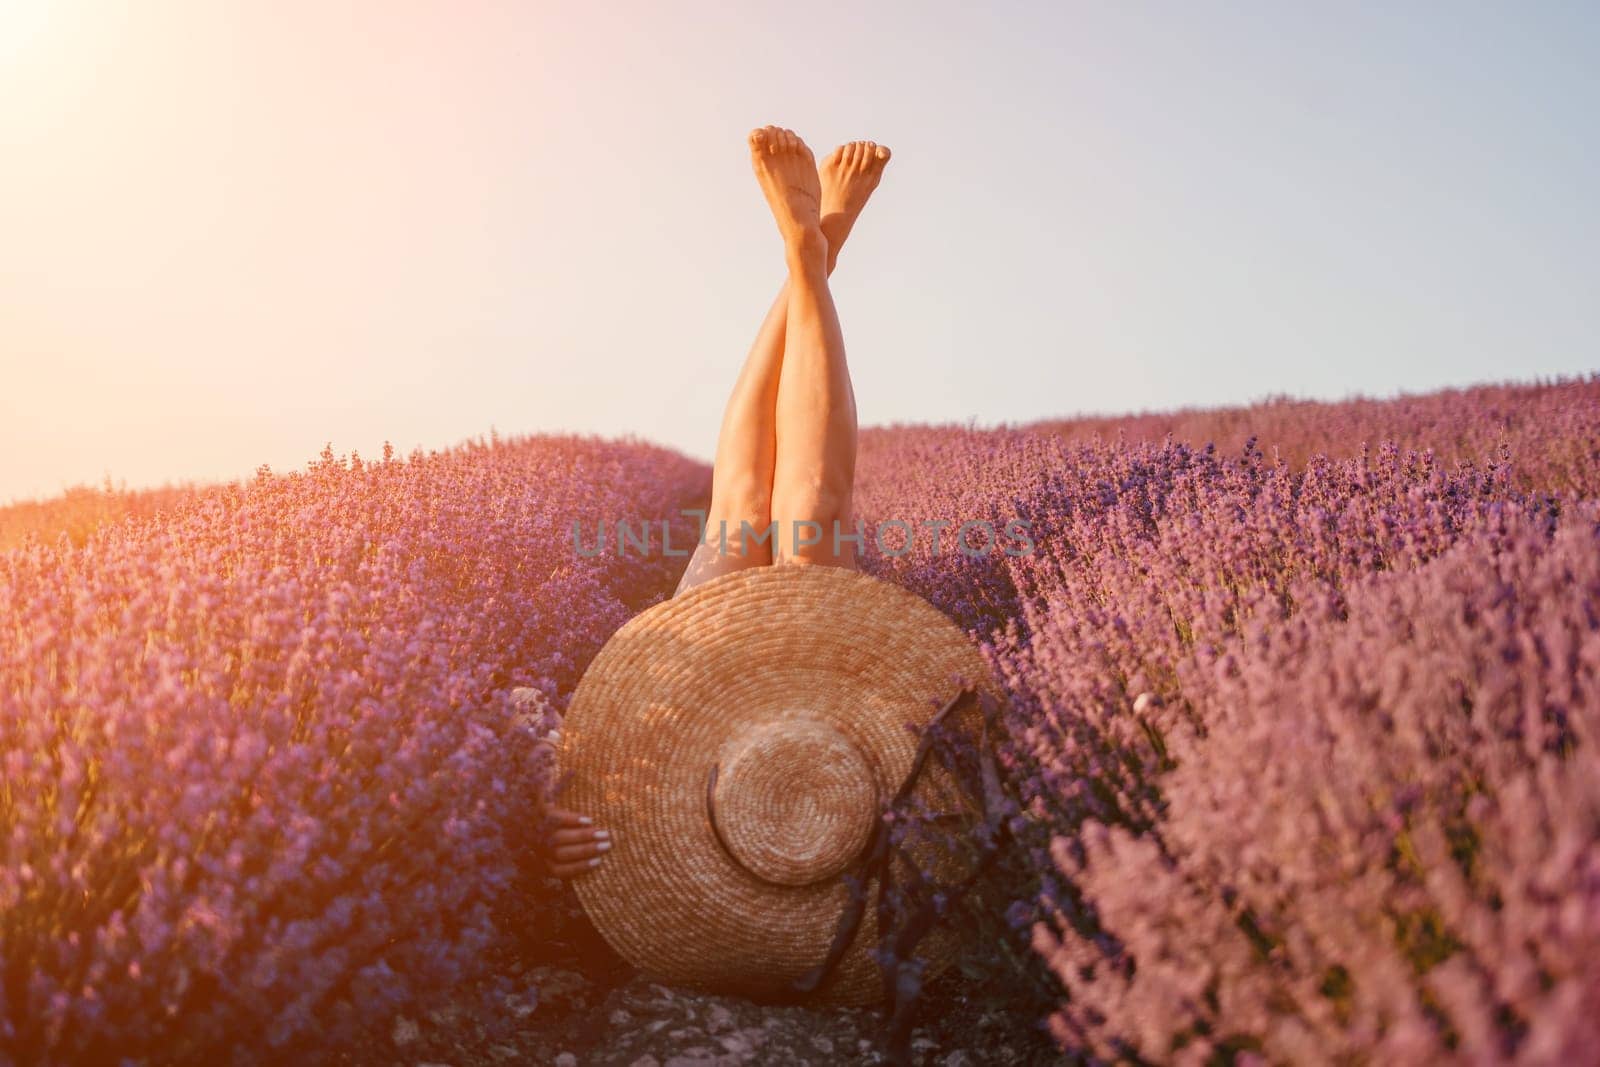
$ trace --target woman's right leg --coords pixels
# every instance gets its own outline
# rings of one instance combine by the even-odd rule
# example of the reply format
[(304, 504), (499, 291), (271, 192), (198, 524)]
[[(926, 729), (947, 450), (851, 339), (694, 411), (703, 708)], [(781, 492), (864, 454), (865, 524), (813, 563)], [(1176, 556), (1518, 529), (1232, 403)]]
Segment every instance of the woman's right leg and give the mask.
[(851, 535), (851, 502), (856, 451), (857, 417), (840, 324), (828, 284), (827, 243), (822, 231), (818, 182), (804, 180), (811, 167), (811, 152), (790, 131), (769, 128), (752, 136), (758, 172), (784, 238), (789, 277), (785, 348), (775, 411), (776, 449), (771, 507), (775, 530), (775, 561), (854, 567), (856, 544), (840, 535)]
[[(781, 370), (785, 355), (791, 282), (787, 280), (765, 318), (724, 411), (713, 469), (713, 489), (704, 532), (674, 595), (720, 574), (772, 562), (774, 554), (771, 505), (775, 473), (777, 409)], [(833, 272), (840, 249), (880, 178), (890, 151), (871, 142), (850, 142), (833, 150), (819, 169), (820, 207), (819, 225), (826, 242), (825, 278)]]
[(777, 446), (771, 507), (777, 540), (773, 557), (778, 561), (854, 567), (855, 543), (842, 537), (855, 532), (849, 527), (857, 440), (857, 417), (840, 324), (828, 284), (824, 255), (803, 239), (789, 243), (790, 277), (785, 359), (780, 379), (776, 410)]

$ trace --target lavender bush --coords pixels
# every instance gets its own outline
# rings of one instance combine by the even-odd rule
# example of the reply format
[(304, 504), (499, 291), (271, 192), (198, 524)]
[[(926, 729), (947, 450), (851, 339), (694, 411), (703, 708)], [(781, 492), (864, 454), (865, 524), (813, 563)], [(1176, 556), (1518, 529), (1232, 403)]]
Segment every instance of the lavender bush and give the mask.
[(34, 543), (0, 556), (0, 759), (0, 1060), (66, 1062), (122, 1057), (201, 1062), (268, 1060), (350, 1046), (381, 1030), (396, 1009), (480, 970), (543, 803), (540, 768), (513, 723), (510, 689), (527, 685), (564, 700), (589, 657), (633, 611), (671, 590), (674, 559), (575, 558), (567, 526), (596, 507), (619, 516), (664, 517), (706, 486), (702, 467), (647, 446), (552, 438), (483, 444), (375, 464), (324, 456), (305, 473), (196, 493), (161, 518), (101, 528), (82, 548)]
[(1342, 597), (1320, 594), (1290, 620), (1255, 620), (1237, 648), (1196, 668), (1204, 675), (1188, 688), (1203, 728), (1170, 732), (1175, 768), (1160, 784), (1165, 810), (1149, 832), (1093, 821), (1054, 842), (1054, 857), (1092, 910), (1101, 936), (1085, 938), (1064, 914), (1038, 928), (1036, 940), (1068, 994), (1053, 1022), (1062, 1041), (1108, 1057), (1207, 1063), (1220, 1053), (1248, 1051), (1269, 1062), (1585, 1062), (1600, 1045), (1593, 997), (1600, 983), (1600, 545), (1595, 508), (1580, 508), (1551, 533), (1548, 519), (1508, 508), (1457, 547), (1413, 572), (1379, 575)]
[[(1579, 934), (1600, 825), (1583, 804), (1556, 816), (1522, 803), (1502, 833), (1529, 819), (1527, 841), (1562, 841), (1569, 869), (1544, 887), (1543, 912), (1493, 927), (1512, 890), (1495, 882), (1532, 876), (1533, 853), (1522, 851), (1493, 874), (1479, 866), (1478, 908), (1430, 909), (1375, 873), (1394, 851), (1348, 838), (1315, 841), (1304, 822), (1331, 793), (1401, 798), (1426, 761), (1489, 797), (1498, 791), (1465, 755), (1472, 745), (1398, 747), (1344, 728), (1310, 763), (1303, 737), (1334, 729), (1326, 718), (1370, 712), (1383, 724), (1401, 714), (1402, 685), (1359, 695), (1316, 692), (1315, 671), (1357, 679), (1386, 659), (1391, 673), (1439, 670), (1459, 688), (1463, 666), (1438, 663), (1448, 652), (1469, 665), (1593, 644), (1600, 592), (1568, 565), (1564, 580), (1513, 569), (1506, 584), (1531, 603), (1552, 603), (1552, 617), (1518, 614), (1459, 633), (1448, 650), (1426, 629), (1351, 635), (1370, 586), (1412, 590), (1410, 602), (1445, 614), (1485, 610), (1510, 595), (1489, 579), (1484, 553), (1516, 550), (1524, 563), (1546, 552), (1594, 558), (1592, 505), (1584, 493), (1530, 494), (1525, 487), (1573, 467), (1511, 450), (1491, 431), (1508, 420), (1498, 409), (1456, 432), (1486, 450), (1451, 463), (1386, 444), (1340, 461), (1316, 454), (1294, 466), (1248, 442), (1233, 455), (1183, 444), (1075, 443), (1060, 434), (908, 428), (868, 439), (858, 500), (873, 514), (1027, 516), (1039, 550), (1025, 558), (973, 560), (926, 551), (867, 558), (866, 569), (914, 587), (981, 635), (1011, 698), (1010, 729), (1000, 748), (1021, 814), (1013, 820), (1009, 920), (1026, 929), (1060, 985), (1051, 1027), (1064, 1048), (1091, 1059), (1204, 1062), (1254, 1055), (1271, 1062), (1444, 1059), (1549, 1062), (1590, 1039), (1579, 1013), (1594, 982), (1554, 946), (1466, 953), (1463, 922), (1493, 943), (1555, 937), (1555, 914)], [(1596, 706), (1583, 660), (1564, 650), (1520, 695), (1491, 684), (1473, 698), (1488, 716), (1513, 720), (1547, 700), (1560, 720)], [(1523, 397), (1563, 433), (1561, 457), (1593, 443), (1590, 396), (1571, 386)], [(1516, 796), (1588, 742), (1569, 726), (1553, 757), (1514, 749), (1498, 762)], [(1250, 692), (1220, 685), (1257, 658), (1265, 634), (1281, 643), (1265, 674), (1285, 687), (1242, 708)], [(1259, 904), (1245, 894), (1246, 869), (1284, 872)], [(1317, 934), (1322, 955), (1288, 964), (1283, 946)], [(939, 469), (973, 472), (967, 484), (940, 485)], [(1409, 1008), (1396, 1001), (1394, 983), (1409, 968)], [(1206, 787), (1229, 799), (1200, 806), (1194, 792)], [(1444, 840), (1478, 840), (1456, 820)], [(1286, 1009), (1283, 983), (1294, 980), (1301, 999)], [(1290, 799), (1273, 788), (1288, 778), (1302, 791)], [(1392, 757), (1356, 773), (1381, 748)]]

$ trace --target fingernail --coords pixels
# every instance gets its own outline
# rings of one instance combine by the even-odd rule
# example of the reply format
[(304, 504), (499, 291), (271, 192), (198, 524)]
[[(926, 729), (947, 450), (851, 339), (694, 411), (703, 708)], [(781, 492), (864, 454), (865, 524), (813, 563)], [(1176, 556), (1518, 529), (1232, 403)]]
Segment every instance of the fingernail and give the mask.
[(585, 816), (580, 816), (579, 821), (581, 825), (592, 825), (592, 818)]
[(603, 852), (609, 850), (611, 847), (611, 842), (607, 840), (598, 842), (596, 847), (597, 851)]
[(597, 867), (601, 862), (601, 857), (595, 857), (588, 861), (588, 865), (592, 868), (593, 867)]
[(546, 736), (549, 741), (554, 742), (559, 742), (562, 736), (559, 730), (551, 730)]
[(597, 839), (608, 839), (610, 835), (608, 830), (602, 829), (594, 832), (593, 836)]

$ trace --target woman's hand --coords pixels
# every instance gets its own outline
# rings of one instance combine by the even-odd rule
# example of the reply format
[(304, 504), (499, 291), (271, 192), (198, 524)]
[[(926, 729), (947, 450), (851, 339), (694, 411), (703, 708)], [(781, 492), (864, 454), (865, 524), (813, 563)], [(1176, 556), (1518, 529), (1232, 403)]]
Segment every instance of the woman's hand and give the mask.
[[(554, 828), (541, 847), (541, 855), (553, 877), (568, 879), (584, 873), (599, 865), (603, 853), (611, 848), (609, 831), (593, 827), (591, 818), (551, 804), (546, 810)], [(548, 703), (538, 689), (524, 688), (516, 691), (514, 698), (525, 707), (530, 729), (540, 719), (553, 720), (555, 726), (533, 742), (541, 757), (553, 761), (561, 738), (559, 727), (562, 721), (561, 717), (548, 707)]]
[(551, 806), (547, 811), (554, 822), (555, 828), (544, 848), (543, 854), (552, 875), (565, 880), (584, 873), (599, 865), (603, 853), (611, 848), (608, 831), (592, 827), (590, 818), (568, 810)]

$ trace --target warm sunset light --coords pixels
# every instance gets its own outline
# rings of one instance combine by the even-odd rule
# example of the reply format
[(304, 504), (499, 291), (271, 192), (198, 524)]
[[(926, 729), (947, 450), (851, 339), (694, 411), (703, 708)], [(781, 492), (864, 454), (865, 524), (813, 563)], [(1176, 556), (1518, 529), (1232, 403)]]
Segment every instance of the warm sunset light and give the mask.
[(31, 56), (36, 56), (41, 48), (61, 0), (0, 0), (0, 70), (12, 66)]
[(9, 379), (0, 400), (0, 456), (0, 502), (111, 479), (134, 487), (299, 468), (322, 448), (442, 447), (490, 429), (638, 433), (710, 460), (723, 401), (712, 389), (749, 342), (751, 312), (777, 284), (761, 198), (743, 173), (743, 133), (776, 117), (825, 149), (861, 137), (891, 146), (896, 166), (835, 281), (850, 318), (854, 383), (863, 421), (1026, 421), (1071, 412), (1118, 412), (1241, 403), (1279, 394), (1332, 398), (1590, 370), (1600, 317), (1579, 279), (1594, 276), (1600, 160), (1569, 132), (1595, 104), (1595, 16), (1579, 6), (1273, 7), (1256, 17), (1228, 4), (1161, 12), (1135, 5), (1023, 5), (993, 16), (906, 4), (814, 5), (798, 26), (770, 3), (677, 11), (669, 5), (513, 3), (0, 0), (0, 351)]
[(1600, 1058), (1600, 197), (1600, 7), (1550, 2), (843, 3), (686, 4), (395, 0), (0, 0), (0, 1064), (868, 1067), (1057, 1067), (1061, 1064), (1597, 1064)]

